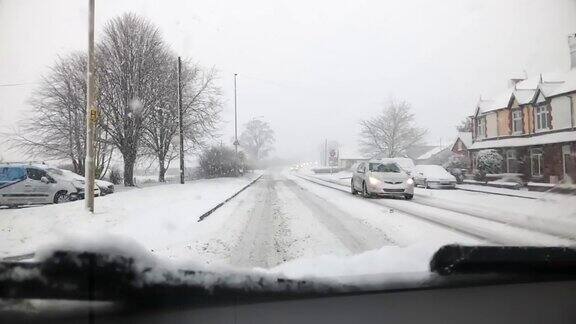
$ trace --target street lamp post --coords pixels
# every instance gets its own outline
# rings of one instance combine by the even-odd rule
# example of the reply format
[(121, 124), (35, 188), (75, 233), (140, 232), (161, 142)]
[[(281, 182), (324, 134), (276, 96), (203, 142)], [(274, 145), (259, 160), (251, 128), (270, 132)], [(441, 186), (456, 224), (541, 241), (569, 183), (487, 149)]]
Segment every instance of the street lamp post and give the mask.
[(89, 0), (88, 38), (88, 54), (87, 77), (87, 95), (86, 124), (87, 128), (86, 133), (86, 146), (85, 169), (85, 205), (88, 210), (93, 213), (94, 211), (94, 194), (95, 172), (95, 158), (94, 153), (95, 149), (94, 145), (95, 129), (98, 118), (98, 109), (94, 104), (95, 95), (94, 76), (95, 65), (94, 58), (94, 14), (95, 0)]
[[(235, 149), (235, 159), (237, 164), (239, 163), (238, 150), (239, 140), (238, 142), (237, 127), (237, 81), (236, 83), (237, 77), (237, 73), (235, 73), (234, 76), (234, 125), (235, 139), (233, 145), (234, 143)], [(236, 167), (236, 172), (238, 175), (238, 164)]]

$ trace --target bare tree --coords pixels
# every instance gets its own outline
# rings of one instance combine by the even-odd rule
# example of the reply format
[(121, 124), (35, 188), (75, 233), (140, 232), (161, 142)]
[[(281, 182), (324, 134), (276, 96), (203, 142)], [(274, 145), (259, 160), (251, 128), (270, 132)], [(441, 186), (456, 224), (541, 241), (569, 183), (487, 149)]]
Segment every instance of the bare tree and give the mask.
[(472, 130), (472, 123), (470, 118), (466, 118), (462, 120), (459, 125), (456, 126), (457, 131), (460, 132), (471, 132)]
[[(190, 152), (204, 146), (205, 140), (212, 136), (219, 119), (220, 107), (220, 89), (215, 85), (216, 73), (214, 69), (205, 71), (197, 64), (184, 62), (182, 72), (181, 81), (183, 101), (182, 109), (183, 113), (183, 124), (185, 143), (185, 152)], [(143, 144), (145, 152), (159, 163), (159, 182), (165, 182), (165, 174), (172, 161), (178, 157), (178, 133), (177, 80), (175, 64), (170, 64), (167, 82), (172, 90), (166, 92), (166, 97), (151, 113), (148, 121), (144, 126)]]
[(395, 101), (391, 99), (385, 106), (381, 114), (371, 119), (361, 121), (360, 143), (362, 151), (368, 155), (386, 157), (395, 157), (402, 156), (409, 147), (421, 143), (427, 131), (416, 126), (414, 120), (414, 116), (410, 111), (410, 105), (404, 101)]
[(257, 119), (253, 119), (245, 124), (245, 128), (240, 137), (240, 145), (245, 149), (247, 153), (254, 161), (258, 161), (267, 156), (272, 149), (272, 145), (275, 141), (274, 136), (274, 132), (266, 122)]
[[(40, 157), (58, 160), (68, 160), (73, 167), (73, 171), (79, 174), (84, 174), (85, 140), (86, 84), (85, 80), (86, 70), (86, 55), (79, 53), (73, 53), (64, 57), (59, 57), (55, 64), (51, 67), (50, 72), (41, 79), (40, 84), (33, 93), (29, 101), (33, 109), (30, 114), (20, 123), (19, 127), (11, 136), (12, 145), (17, 147), (24, 152), (34, 157)], [(97, 160), (96, 169), (96, 176), (100, 178), (104, 175), (112, 157), (113, 150), (104, 137), (98, 136), (96, 143)]]
[(134, 169), (144, 135), (144, 127), (154, 109), (163, 106), (170, 84), (169, 80), (170, 74), (166, 72), (166, 68), (172, 63), (172, 56), (163, 42), (158, 29), (148, 21), (133, 14), (125, 14), (111, 20), (105, 25), (103, 33), (97, 46), (97, 69), (99, 97), (99, 104), (102, 114), (102, 128), (109, 137), (109, 141), (120, 151), (124, 162), (124, 184), (128, 186), (134, 186)]

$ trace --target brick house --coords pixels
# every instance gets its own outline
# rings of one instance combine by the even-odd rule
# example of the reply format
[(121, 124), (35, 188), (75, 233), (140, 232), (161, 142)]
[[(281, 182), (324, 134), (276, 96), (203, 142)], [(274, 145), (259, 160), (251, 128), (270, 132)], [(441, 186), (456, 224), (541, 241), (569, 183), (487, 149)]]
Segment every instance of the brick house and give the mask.
[(541, 74), (536, 77), (511, 79), (509, 88), (491, 100), (480, 99), (472, 117), (473, 130), (472, 135), (472, 143), (469, 149), (474, 167), (477, 153), (484, 149), (496, 149), (503, 157), (502, 173), (520, 174), (527, 181), (553, 183), (567, 179), (576, 179), (576, 35), (570, 35), (569, 40), (571, 55), (571, 69), (565, 73), (549, 74)]

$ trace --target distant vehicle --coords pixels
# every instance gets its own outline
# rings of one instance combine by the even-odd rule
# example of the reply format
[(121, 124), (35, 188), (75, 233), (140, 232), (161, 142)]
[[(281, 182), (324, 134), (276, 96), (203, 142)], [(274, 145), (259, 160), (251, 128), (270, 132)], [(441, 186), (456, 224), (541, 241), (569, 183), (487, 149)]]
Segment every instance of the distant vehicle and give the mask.
[(33, 165), (21, 164), (0, 164), (0, 205), (15, 207), (25, 205), (60, 203), (76, 199), (77, 190), (70, 180), (62, 178), (55, 178), (48, 173), (45, 168)]
[(406, 199), (412, 199), (414, 192), (414, 183), (409, 174), (404, 170), (395, 162), (375, 160), (374, 161), (362, 162), (357, 163), (353, 168), (353, 173), (351, 181), (351, 192), (355, 195), (360, 192), (364, 197), (379, 196), (388, 196), (403, 197)]
[(457, 183), (457, 179), (445, 169), (441, 166), (437, 165), (417, 165), (414, 170), (413, 174), (415, 185), (419, 185), (428, 188), (447, 188), (454, 189)]
[[(61, 179), (65, 181), (69, 181), (75, 187), (77, 194), (78, 198), (84, 199), (85, 195), (84, 193), (85, 189), (85, 178), (82, 176), (75, 173), (71, 171), (52, 167), (47, 167), (45, 170), (51, 175), (57, 179)], [(94, 193), (95, 197), (101, 196), (101, 191), (99, 187), (95, 183), (94, 188)]]
[(380, 159), (377, 161), (383, 162), (390, 163), (395, 163), (407, 173), (410, 174), (412, 173), (415, 166), (415, 165), (412, 159), (408, 158), (398, 157), (394, 158), (386, 158)]
[(114, 193), (115, 189), (114, 184), (110, 182), (103, 180), (96, 179), (95, 182), (96, 186), (98, 186), (99, 187), (101, 196), (103, 196)]

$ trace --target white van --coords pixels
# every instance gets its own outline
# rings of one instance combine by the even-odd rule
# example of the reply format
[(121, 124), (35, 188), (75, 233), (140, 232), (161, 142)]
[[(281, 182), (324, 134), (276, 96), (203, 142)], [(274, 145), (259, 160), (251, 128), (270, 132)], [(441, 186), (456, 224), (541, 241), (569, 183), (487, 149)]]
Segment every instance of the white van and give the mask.
[(49, 174), (43, 167), (25, 164), (0, 164), (0, 206), (5, 206), (16, 207), (22, 205), (60, 203), (68, 201), (77, 194), (77, 190), (71, 182), (63, 179), (56, 179)]

